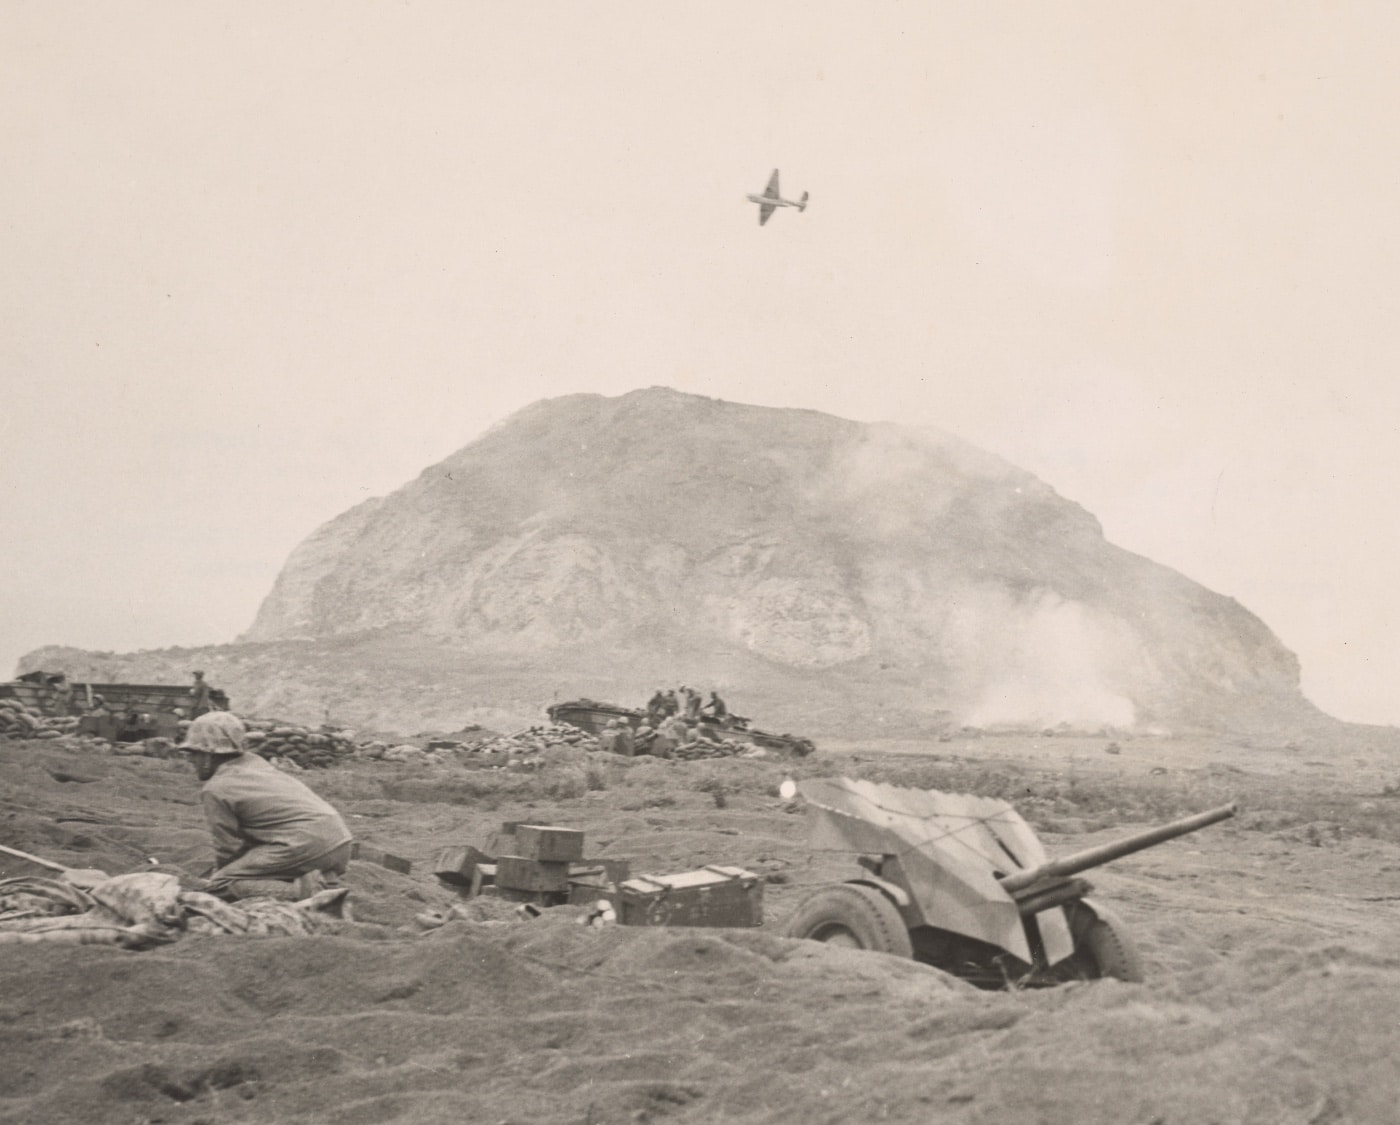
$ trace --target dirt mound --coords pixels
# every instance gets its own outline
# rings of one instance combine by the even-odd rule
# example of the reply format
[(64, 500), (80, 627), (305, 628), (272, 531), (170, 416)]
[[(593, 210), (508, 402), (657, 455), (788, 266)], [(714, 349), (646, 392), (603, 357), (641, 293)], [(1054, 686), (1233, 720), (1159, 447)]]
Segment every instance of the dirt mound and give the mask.
[(378, 1121), (883, 1120), (1098, 1122), (1387, 1120), (1394, 1089), (1392, 1009), (1400, 976), (1400, 961), (1346, 945), (1299, 950), (1263, 947), (1238, 960), (1156, 988), (1108, 983), (1026, 994), (982, 994), (914, 962), (753, 934), (582, 927), (569, 917), (516, 924), (454, 922), (421, 938), (378, 941), (341, 937), (235, 942), (191, 939), (168, 951), (131, 955), (96, 949), (16, 950), (0, 964), (3, 1120), (37, 1123), (82, 1120), (154, 1120), (181, 1107), (216, 1121)]
[[(1399, 914), (1400, 837), (1375, 777), (1337, 771), (1322, 779), (1311, 766), (1234, 771), (1228, 781), (1252, 816), (1125, 859), (1094, 874), (1098, 899), (1122, 914), (1148, 965), (1145, 985), (1098, 982), (1035, 992), (983, 992), (912, 961), (786, 939), (780, 929), (797, 902), (847, 861), (808, 850), (802, 818), (772, 793), (784, 767), (759, 763), (607, 763), (580, 793), (549, 781), (575, 767), (568, 753), (528, 776), (356, 760), (306, 778), (340, 807), (360, 839), (414, 861), (409, 875), (357, 860), (347, 875), (357, 922), (332, 935), (254, 939), (190, 937), (145, 953), (102, 947), (10, 947), (0, 961), (0, 1122), (451, 1123), (934, 1121), (979, 1125), (1026, 1120), (1058, 1125), (1391, 1122), (1400, 1083), (1394, 1076), (1400, 959), (1389, 950)], [(462, 900), (431, 878), (429, 860), (440, 845), (481, 841), (506, 819), (565, 824), (585, 830), (589, 853), (628, 858), (637, 872), (724, 861), (768, 874), (764, 927), (752, 930), (671, 930), (579, 925), (583, 910), (564, 907), (527, 922), (504, 904), (466, 904), (459, 917), (425, 928), (418, 914), (446, 915)], [(0, 741), (0, 842), (78, 867), (197, 869), (210, 858), (193, 776), (181, 762), (115, 756), (54, 740)], [(1058, 855), (1140, 828), (1123, 817), (1163, 818), (1216, 800), (1216, 774), (1191, 766), (1202, 748), (1161, 740), (1140, 763), (1129, 747), (1093, 772), (1068, 745), (982, 741), (969, 761), (944, 744), (936, 762), (863, 753), (850, 770), (944, 778), (950, 786), (1046, 793), (1049, 850)], [(405, 801), (390, 795), (411, 776), (440, 784)], [(1322, 822), (1345, 830), (1318, 845), (1305, 828)]]

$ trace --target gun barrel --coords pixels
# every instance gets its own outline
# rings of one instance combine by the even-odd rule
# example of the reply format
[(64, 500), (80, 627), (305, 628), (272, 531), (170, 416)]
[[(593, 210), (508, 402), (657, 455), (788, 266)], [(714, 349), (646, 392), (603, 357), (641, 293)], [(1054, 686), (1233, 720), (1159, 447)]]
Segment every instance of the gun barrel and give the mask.
[(1167, 824), (1121, 840), (1085, 850), (1026, 870), (1014, 872), (1000, 879), (1001, 886), (1011, 894), (1045, 878), (1069, 876), (1200, 829), (1233, 816), (1237, 810), (1236, 804), (1232, 803)]

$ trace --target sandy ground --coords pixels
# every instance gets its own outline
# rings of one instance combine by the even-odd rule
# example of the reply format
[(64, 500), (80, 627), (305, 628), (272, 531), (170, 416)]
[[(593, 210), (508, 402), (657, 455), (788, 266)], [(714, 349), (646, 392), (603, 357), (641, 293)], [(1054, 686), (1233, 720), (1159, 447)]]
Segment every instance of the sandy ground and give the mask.
[[(361, 762), (306, 777), (344, 812), (360, 839), (415, 861), (411, 876), (357, 861), (348, 874), (357, 921), (336, 934), (294, 939), (193, 938), (140, 954), (105, 947), (7, 946), (0, 955), (0, 1123), (283, 1123), (939, 1122), (1092, 1125), (1395, 1122), (1400, 1044), (1400, 800), (1384, 793), (1400, 776), (1394, 733), (1363, 730), (1342, 744), (1268, 747), (1216, 741), (993, 738), (945, 743), (832, 745), (796, 768), (769, 762), (632, 763), (564, 752), (530, 775)], [(1233, 798), (1242, 806), (1237, 819), (1117, 862), (1093, 875), (1098, 897), (1122, 916), (1147, 960), (1147, 983), (1098, 982), (1016, 993), (984, 993), (915, 962), (781, 938), (782, 923), (810, 888), (850, 873), (849, 858), (809, 851), (803, 814), (776, 794), (789, 768), (1009, 796), (1059, 855)], [(587, 928), (568, 907), (525, 922), (500, 904), (476, 904), (473, 917), (424, 932), (414, 916), (460, 901), (429, 874), (430, 857), (447, 843), (479, 843), (505, 819), (584, 828), (590, 855), (629, 858), (636, 871), (675, 872), (710, 863), (740, 864), (766, 876), (766, 924), (757, 930)], [(210, 861), (192, 773), (181, 762), (80, 751), (61, 742), (0, 742), (0, 843), (78, 867), (133, 871), (153, 859), (194, 873)], [(34, 872), (18, 860), (0, 865), (0, 875)]]

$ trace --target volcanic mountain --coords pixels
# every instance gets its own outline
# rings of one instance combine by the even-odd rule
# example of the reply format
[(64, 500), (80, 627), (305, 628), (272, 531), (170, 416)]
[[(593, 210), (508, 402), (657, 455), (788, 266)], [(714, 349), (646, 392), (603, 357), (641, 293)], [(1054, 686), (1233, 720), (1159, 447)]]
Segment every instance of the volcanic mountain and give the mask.
[[(1235, 726), (1263, 714), (1316, 714), (1300, 695), (1298, 663), (1260, 620), (1231, 599), (1106, 542), (1096, 518), (1027, 472), (940, 431), (854, 422), (806, 410), (760, 408), (653, 388), (615, 397), (572, 395), (529, 406), (387, 497), (367, 501), (328, 522), (294, 550), (248, 631), (229, 652), (297, 651), (298, 676), (331, 651), (389, 664), (413, 646), (418, 695), (461, 708), (504, 690), (489, 684), (493, 670), (510, 680), (509, 697), (520, 705), (584, 693), (637, 704), (657, 686), (686, 682), (735, 696), (762, 718), (775, 712), (792, 725), (919, 731), (953, 725), (1138, 729)], [(247, 671), (251, 657), (223, 669), (229, 690), (266, 702), (273, 685)], [(355, 711), (342, 691), (335, 707)]]

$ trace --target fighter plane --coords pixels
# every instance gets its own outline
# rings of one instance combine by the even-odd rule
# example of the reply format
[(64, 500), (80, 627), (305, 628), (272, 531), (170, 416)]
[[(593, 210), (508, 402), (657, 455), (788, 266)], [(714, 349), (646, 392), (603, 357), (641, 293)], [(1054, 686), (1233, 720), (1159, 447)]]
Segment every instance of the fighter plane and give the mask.
[(764, 225), (777, 207), (793, 207), (801, 211), (805, 210), (810, 194), (805, 191), (799, 201), (790, 201), (781, 198), (779, 192), (779, 171), (775, 168), (763, 195), (747, 194), (748, 201), (759, 204), (759, 224)]

